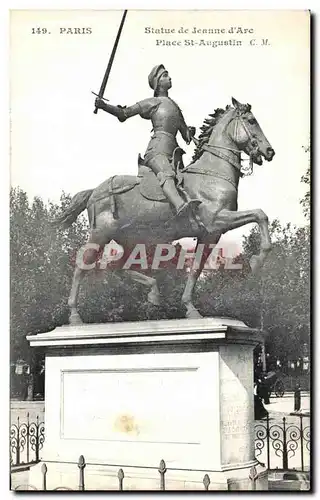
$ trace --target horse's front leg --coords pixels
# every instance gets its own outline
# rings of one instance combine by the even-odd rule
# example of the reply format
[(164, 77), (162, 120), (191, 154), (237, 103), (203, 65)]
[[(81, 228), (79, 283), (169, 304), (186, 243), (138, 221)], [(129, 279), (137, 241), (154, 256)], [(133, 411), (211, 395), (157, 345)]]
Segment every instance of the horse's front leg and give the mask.
[(152, 304), (156, 306), (160, 306), (161, 302), (161, 298), (156, 279), (145, 275), (137, 271), (131, 270), (126, 270), (127, 274), (129, 274), (132, 279), (142, 284), (146, 287), (150, 288), (150, 290), (148, 294), (148, 301)]
[(195, 287), (197, 281), (211, 252), (213, 248), (218, 242), (220, 238), (220, 235), (214, 238), (211, 236), (210, 242), (206, 241), (206, 243), (199, 239), (196, 246), (194, 253), (195, 253), (195, 259), (193, 267), (196, 268), (190, 270), (186, 285), (182, 297), (182, 303), (186, 309), (186, 317), (194, 319), (203, 317), (198, 310), (193, 303), (193, 294)]
[(261, 268), (272, 246), (268, 225), (268, 216), (260, 209), (253, 209), (255, 210), (239, 211), (221, 210), (216, 217), (214, 223), (215, 228), (224, 233), (228, 231), (245, 225), (251, 223), (256, 223), (259, 225), (261, 237), (261, 242), (260, 253), (257, 255), (253, 255), (250, 260), (250, 265), (253, 272), (255, 272)]

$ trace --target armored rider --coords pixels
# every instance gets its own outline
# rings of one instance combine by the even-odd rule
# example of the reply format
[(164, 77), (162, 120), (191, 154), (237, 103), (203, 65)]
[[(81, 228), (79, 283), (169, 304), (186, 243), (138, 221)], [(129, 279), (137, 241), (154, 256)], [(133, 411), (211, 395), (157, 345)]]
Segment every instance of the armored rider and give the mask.
[(195, 132), (195, 128), (187, 126), (181, 111), (177, 104), (168, 96), (168, 92), (172, 85), (171, 79), (168, 72), (162, 64), (154, 67), (150, 73), (148, 79), (150, 87), (154, 90), (154, 96), (143, 100), (129, 107), (115, 106), (106, 103), (103, 99), (97, 98), (95, 102), (95, 106), (117, 117), (121, 123), (132, 116), (139, 115), (145, 119), (151, 120), (153, 127), (153, 135), (148, 145), (145, 155), (144, 162), (155, 173), (164, 193), (170, 202), (174, 207), (178, 215), (183, 215), (189, 212), (189, 208), (195, 208), (200, 204), (200, 200), (190, 200), (186, 202), (180, 195), (176, 188), (174, 168), (172, 158), (174, 150), (179, 147), (176, 140), (176, 135), (179, 130), (185, 142), (189, 144)]

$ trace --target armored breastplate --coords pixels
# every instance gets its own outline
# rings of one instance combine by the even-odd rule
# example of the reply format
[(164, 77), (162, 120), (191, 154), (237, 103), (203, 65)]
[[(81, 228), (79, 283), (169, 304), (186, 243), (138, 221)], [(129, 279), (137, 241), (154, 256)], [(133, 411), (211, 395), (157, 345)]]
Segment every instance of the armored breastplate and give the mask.
[(181, 112), (178, 106), (174, 101), (167, 97), (158, 97), (160, 102), (156, 112), (153, 113), (152, 118), (153, 130), (161, 129), (175, 135), (179, 129), (181, 121)]

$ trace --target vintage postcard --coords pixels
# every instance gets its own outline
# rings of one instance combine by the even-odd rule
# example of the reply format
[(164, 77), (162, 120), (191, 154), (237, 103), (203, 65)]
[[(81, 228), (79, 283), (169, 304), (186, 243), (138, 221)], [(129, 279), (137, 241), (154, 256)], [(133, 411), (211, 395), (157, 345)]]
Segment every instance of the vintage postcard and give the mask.
[(10, 17), (10, 275), (11, 297), (10, 386), (10, 482), (11, 490), (170, 490), (310, 490), (310, 55), (310, 12), (306, 10), (127, 10), (12, 10)]

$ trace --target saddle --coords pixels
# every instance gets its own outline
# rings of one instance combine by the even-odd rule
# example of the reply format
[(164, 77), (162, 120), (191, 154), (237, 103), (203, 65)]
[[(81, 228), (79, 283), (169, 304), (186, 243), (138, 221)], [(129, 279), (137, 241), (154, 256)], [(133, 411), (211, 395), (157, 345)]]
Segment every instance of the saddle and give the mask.
[(166, 201), (166, 197), (163, 191), (155, 174), (145, 163), (143, 158), (139, 154), (138, 161), (138, 172), (139, 186), (140, 194), (145, 198), (152, 201), (159, 201), (161, 202)]
[[(152, 201), (168, 201), (163, 191), (155, 174), (146, 164), (146, 163), (139, 153), (138, 160), (138, 178), (140, 179), (139, 188), (141, 195), (145, 198)], [(173, 153), (172, 160), (173, 165), (173, 169), (176, 175), (177, 183), (177, 189), (183, 191), (182, 187), (183, 179), (181, 171), (184, 167), (183, 162), (182, 155), (185, 152), (180, 148), (176, 148)]]
[[(109, 196), (111, 202), (112, 211), (115, 217), (116, 215), (116, 205), (115, 196), (129, 191), (138, 186), (141, 196), (148, 200), (162, 202), (167, 202), (167, 199), (154, 172), (147, 166), (143, 158), (139, 153), (138, 160), (138, 176), (126, 175), (116, 175), (106, 180), (95, 189), (93, 195), (91, 196), (89, 206)], [(182, 158), (183, 149), (177, 148), (175, 149), (172, 159), (174, 171), (176, 172), (177, 184), (177, 188), (181, 190), (184, 193), (182, 186), (183, 177), (181, 171), (184, 168)]]

